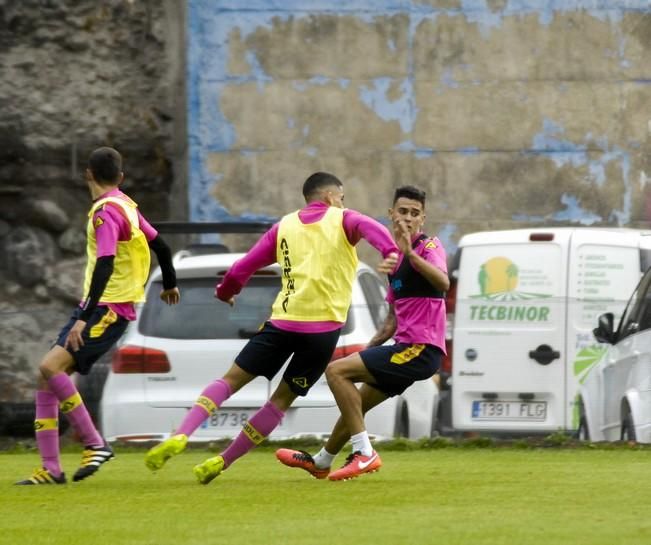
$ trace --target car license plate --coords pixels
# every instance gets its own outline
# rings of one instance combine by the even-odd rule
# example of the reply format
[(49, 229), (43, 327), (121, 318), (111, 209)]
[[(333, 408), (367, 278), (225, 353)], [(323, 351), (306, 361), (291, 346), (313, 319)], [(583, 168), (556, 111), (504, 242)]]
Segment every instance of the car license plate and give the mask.
[(546, 420), (547, 406), (547, 401), (532, 402), (526, 401), (495, 401), (475, 400), (472, 404), (472, 420), (479, 420), (542, 421)]
[(253, 409), (240, 409), (238, 410), (218, 410), (212, 413), (210, 417), (203, 423), (202, 428), (234, 429), (238, 429), (242, 427), (256, 411)]

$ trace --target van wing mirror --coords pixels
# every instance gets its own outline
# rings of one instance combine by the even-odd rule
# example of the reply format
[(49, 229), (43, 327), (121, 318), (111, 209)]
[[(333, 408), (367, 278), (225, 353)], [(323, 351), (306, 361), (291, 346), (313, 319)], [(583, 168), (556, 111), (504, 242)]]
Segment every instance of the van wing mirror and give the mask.
[(614, 314), (609, 312), (599, 316), (598, 321), (598, 326), (593, 331), (593, 335), (599, 342), (613, 344), (615, 339), (614, 326)]

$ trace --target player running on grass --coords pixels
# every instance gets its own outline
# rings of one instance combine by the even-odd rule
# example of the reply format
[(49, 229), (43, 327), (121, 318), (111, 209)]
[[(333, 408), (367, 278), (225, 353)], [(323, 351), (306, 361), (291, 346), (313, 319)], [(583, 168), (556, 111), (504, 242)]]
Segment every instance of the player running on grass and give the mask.
[(40, 362), (36, 402), (35, 432), (37, 445), (42, 459), (42, 467), (34, 471), (31, 477), (15, 484), (24, 485), (47, 484), (65, 484), (66, 478), (60, 464), (58, 418), (59, 410), (65, 414), (85, 446), (80, 467), (73, 476), (74, 481), (82, 480), (94, 474), (102, 465), (113, 457), (112, 450), (96, 429), (84, 404), (70, 376), (74, 372), (87, 374), (95, 362), (110, 349), (123, 333), (130, 321), (135, 319), (135, 303), (144, 300), (144, 287), (150, 268), (150, 248), (155, 252), (162, 270), (164, 288), (159, 297), (168, 304), (178, 303), (180, 296), (176, 284), (176, 276), (168, 246), (138, 211), (136, 203), (120, 191), (119, 187), (123, 180), (122, 159), (119, 153), (110, 147), (96, 149), (90, 156), (85, 176), (93, 201), (87, 225), (87, 257), (83, 301), (73, 312), (69, 321), (62, 329), (55, 344)]
[[(326, 377), (339, 407), (341, 415), (324, 447), (313, 457), (307, 452), (280, 448), (276, 453), (278, 460), (287, 466), (302, 468), (318, 479), (343, 480), (378, 470), (382, 464), (380, 457), (373, 449), (364, 423), (364, 413), (393, 395), (399, 395), (415, 381), (429, 379), (438, 369), (445, 350), (445, 336), (446, 316), (444, 293), (449, 287), (445, 251), (437, 238), (430, 238), (421, 232), (425, 219), (425, 192), (410, 185), (396, 189), (392, 208), (388, 211), (393, 223), (395, 239), (401, 251), (395, 271), (389, 274), (390, 285), (387, 300), (390, 304), (390, 311), (383, 326), (369, 343), (367, 349), (331, 363), (326, 370)], [(331, 472), (332, 461), (350, 438), (352, 445), (352, 453), (340, 469)], [(380, 346), (393, 335), (396, 344)], [(355, 382), (363, 385), (357, 390)]]
[(323, 372), (331, 358), (349, 309), (358, 260), (354, 246), (362, 237), (382, 253), (387, 263), (394, 263), (398, 250), (388, 230), (378, 222), (353, 210), (343, 209), (344, 194), (342, 182), (331, 174), (319, 172), (310, 176), (303, 185), (303, 193), (307, 206), (285, 216), (266, 233), (243, 258), (234, 263), (216, 289), (216, 297), (230, 305), (255, 271), (276, 262), (282, 266), (282, 287), (273, 305), (271, 318), (245, 346), (225, 375), (205, 388), (173, 436), (150, 450), (145, 457), (146, 466), (152, 470), (159, 470), (169, 458), (183, 451), (191, 434), (227, 399), (257, 376), (263, 376), (271, 380), (291, 355), (291, 360), (279, 385), (265, 405), (243, 426), (243, 430), (220, 455), (206, 460), (194, 468), (195, 477), (205, 485), (261, 442), (276, 428), (297, 396), (305, 396)]

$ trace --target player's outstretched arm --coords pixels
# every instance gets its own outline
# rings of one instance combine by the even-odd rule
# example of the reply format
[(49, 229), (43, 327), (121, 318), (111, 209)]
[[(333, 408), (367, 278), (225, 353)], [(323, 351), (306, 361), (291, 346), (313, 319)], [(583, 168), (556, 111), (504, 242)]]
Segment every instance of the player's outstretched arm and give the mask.
[(277, 238), (278, 224), (274, 224), (255, 244), (244, 256), (233, 263), (221, 281), (216, 285), (214, 297), (232, 306), (235, 304), (235, 298), (240, 292), (254, 273), (258, 270), (276, 262), (276, 242)]
[(168, 305), (177, 304), (180, 300), (180, 292), (176, 284), (176, 273), (173, 264), (171, 252), (169, 247), (159, 234), (148, 243), (150, 248), (156, 255), (162, 273), (163, 289), (160, 294), (160, 298)]

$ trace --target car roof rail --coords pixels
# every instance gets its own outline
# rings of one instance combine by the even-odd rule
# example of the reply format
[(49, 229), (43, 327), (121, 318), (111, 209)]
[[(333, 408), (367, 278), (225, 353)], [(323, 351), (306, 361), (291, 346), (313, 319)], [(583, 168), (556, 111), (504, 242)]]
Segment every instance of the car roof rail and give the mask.
[(211, 233), (218, 234), (240, 234), (261, 233), (265, 232), (273, 226), (278, 220), (272, 218), (268, 220), (258, 220), (254, 221), (240, 220), (232, 221), (198, 222), (166, 221), (152, 222), (152, 226), (160, 233), (181, 234), (207, 234)]

